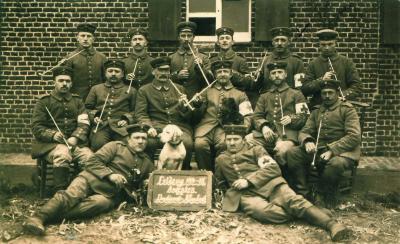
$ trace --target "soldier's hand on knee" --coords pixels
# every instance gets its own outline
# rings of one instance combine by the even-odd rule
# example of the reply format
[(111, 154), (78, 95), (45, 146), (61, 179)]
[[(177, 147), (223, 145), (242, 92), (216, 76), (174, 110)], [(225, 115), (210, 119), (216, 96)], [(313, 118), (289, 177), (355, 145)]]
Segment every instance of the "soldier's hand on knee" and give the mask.
[(316, 149), (316, 146), (314, 142), (307, 142), (305, 145), (305, 151), (308, 153), (314, 153)]
[(125, 120), (121, 120), (117, 122), (118, 127), (123, 127), (127, 125), (129, 123)]
[(275, 139), (275, 134), (268, 126), (264, 126), (262, 130), (263, 135), (265, 139), (268, 143), (272, 143)]
[(77, 145), (78, 143), (78, 138), (74, 137), (71, 137), (67, 139), (68, 144), (73, 147)]
[(127, 182), (126, 178), (123, 175), (119, 174), (115, 174), (115, 173), (110, 175), (109, 174), (108, 179), (115, 184), (118, 188), (122, 188)]
[(332, 151), (329, 150), (325, 152), (320, 155), (320, 158), (326, 161), (328, 161), (332, 158), (333, 154)]
[(239, 179), (235, 181), (232, 183), (232, 187), (238, 190), (244, 189), (248, 187), (249, 186), (249, 182), (245, 179), (241, 178), (242, 179)]
[(157, 132), (155, 128), (151, 127), (148, 131), (147, 133), (150, 137), (154, 137), (153, 138), (157, 136), (158, 133)]
[(53, 136), (53, 140), (59, 143), (64, 143), (63, 138), (64, 136), (61, 132), (57, 131)]

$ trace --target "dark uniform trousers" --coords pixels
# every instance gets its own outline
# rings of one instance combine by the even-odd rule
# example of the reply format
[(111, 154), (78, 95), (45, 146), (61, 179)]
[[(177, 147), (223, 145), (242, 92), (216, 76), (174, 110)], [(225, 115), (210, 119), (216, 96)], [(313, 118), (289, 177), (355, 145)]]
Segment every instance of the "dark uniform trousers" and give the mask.
[(298, 195), (288, 186), (286, 182), (281, 176), (280, 168), (276, 162), (271, 162), (261, 169), (257, 163), (258, 159), (265, 156), (269, 156), (265, 149), (260, 146), (252, 146), (245, 144), (241, 150), (235, 154), (224, 151), (216, 160), (217, 165), (216, 169), (215, 176), (219, 185), (226, 183), (230, 186), (239, 178), (245, 178), (249, 183), (249, 187), (242, 190), (237, 190), (233, 188), (229, 188), (226, 192), (223, 201), (222, 207), (224, 211), (232, 212), (236, 212), (239, 208), (247, 214), (261, 222), (283, 223), (294, 217), (302, 218), (307, 209), (313, 206), (312, 204), (300, 195)]
[[(357, 113), (353, 106), (349, 102), (338, 101), (329, 107), (321, 106), (319, 109), (312, 111), (311, 115), (302, 129), (299, 134), (299, 142), (301, 146), (295, 147), (288, 151), (286, 156), (288, 167), (293, 185), (293, 189), (297, 192), (305, 196), (310, 193), (307, 184), (307, 178), (310, 166), (313, 159), (313, 154), (306, 154), (304, 147), (305, 143), (310, 142), (316, 143), (319, 125), (321, 125), (319, 139), (317, 147), (319, 148), (318, 152), (316, 166), (321, 176), (321, 179), (319, 191), (329, 197), (334, 195), (337, 189), (340, 178), (345, 170), (349, 169), (355, 165), (355, 162), (359, 160), (361, 151), (360, 148), (361, 139), (360, 124)], [(326, 162), (319, 162), (320, 154), (328, 150), (332, 151), (332, 158)]]

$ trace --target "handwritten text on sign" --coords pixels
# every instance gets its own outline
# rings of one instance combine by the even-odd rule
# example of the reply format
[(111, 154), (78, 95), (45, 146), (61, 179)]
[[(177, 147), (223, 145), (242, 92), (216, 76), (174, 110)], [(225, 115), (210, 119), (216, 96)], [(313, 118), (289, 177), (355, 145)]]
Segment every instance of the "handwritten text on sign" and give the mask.
[(210, 208), (211, 206), (211, 173), (202, 171), (161, 171), (154, 171), (150, 178), (148, 197), (148, 203), (151, 208), (162, 210), (174, 210), (193, 211)]

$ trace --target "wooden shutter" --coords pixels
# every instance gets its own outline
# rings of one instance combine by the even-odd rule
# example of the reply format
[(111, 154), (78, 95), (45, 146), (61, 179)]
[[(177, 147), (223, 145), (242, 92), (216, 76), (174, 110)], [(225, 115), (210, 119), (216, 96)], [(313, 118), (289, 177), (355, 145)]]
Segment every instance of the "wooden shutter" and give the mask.
[(384, 44), (400, 44), (400, 1), (398, 0), (384, 0), (383, 4), (383, 8), (381, 12), (383, 16), (383, 27), (382, 40)]
[(274, 27), (289, 27), (289, 0), (256, 0), (255, 5), (255, 41), (271, 41), (270, 29)]
[(181, 0), (149, 0), (148, 4), (149, 18), (149, 29), (150, 39), (158, 41), (172, 41), (177, 40), (177, 36), (176, 25), (180, 21), (181, 15)]

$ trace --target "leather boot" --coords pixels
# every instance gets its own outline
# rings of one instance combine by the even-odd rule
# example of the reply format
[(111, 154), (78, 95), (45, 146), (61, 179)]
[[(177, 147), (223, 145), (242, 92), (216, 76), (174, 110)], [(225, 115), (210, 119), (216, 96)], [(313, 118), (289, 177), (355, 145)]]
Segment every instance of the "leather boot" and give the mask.
[(23, 225), (25, 231), (31, 234), (36, 235), (44, 235), (45, 231), (45, 224), (50, 221), (54, 220), (57, 217), (61, 217), (62, 215), (61, 211), (63, 210), (63, 203), (61, 193), (56, 193), (54, 197), (51, 199), (42, 207), (40, 209), (34, 216), (27, 219)]
[(323, 211), (320, 209), (314, 206), (313, 206), (309, 208), (305, 211), (304, 218), (306, 220), (311, 224), (315, 225), (322, 228), (326, 230), (330, 233), (331, 239), (334, 241), (340, 241), (344, 239), (348, 238), (351, 233), (351, 230), (347, 228), (343, 225), (335, 221)]
[(64, 190), (68, 187), (69, 183), (69, 168), (65, 167), (54, 167), (53, 169), (53, 173), (54, 191), (56, 192), (60, 190)]

